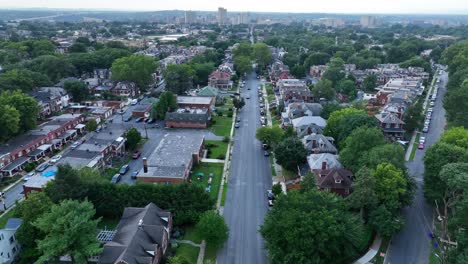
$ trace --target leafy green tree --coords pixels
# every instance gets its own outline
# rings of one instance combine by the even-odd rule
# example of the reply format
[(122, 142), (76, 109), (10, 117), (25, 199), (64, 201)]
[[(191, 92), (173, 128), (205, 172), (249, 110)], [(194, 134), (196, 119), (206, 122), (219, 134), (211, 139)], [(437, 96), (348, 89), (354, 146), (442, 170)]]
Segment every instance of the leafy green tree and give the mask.
[(14, 69), (4, 73), (0, 75), (0, 91), (4, 90), (8, 90), (12, 91), (16, 90), (20, 90), (24, 92), (28, 92), (37, 87), (47, 86), (51, 84), (50, 80), (43, 74), (25, 69)]
[(324, 65), (328, 63), (330, 59), (330, 55), (326, 53), (322, 52), (315, 52), (311, 54), (310, 54), (304, 62), (304, 65), (306, 69), (310, 69), (311, 66), (316, 65)]
[(87, 121), (85, 127), (86, 130), (92, 132), (90, 131), (94, 131), (98, 128), (98, 124), (96, 120), (95, 119), (91, 119)]
[(15, 109), (15, 108), (8, 105), (0, 105), (0, 142), (3, 142), (11, 138), (16, 134), (18, 133), (20, 124), (20, 115), (19, 111)]
[(460, 147), (466, 149), (468, 149), (468, 130), (467, 130), (463, 127), (454, 127), (449, 129), (444, 132), (440, 139), (440, 142), (442, 142)]
[(87, 201), (82, 202), (70, 200), (66, 200), (57, 205), (53, 205), (50, 210), (33, 222), (32, 224), (47, 235), (37, 242), (37, 248), (41, 253), (41, 257), (36, 261), (39, 263), (56, 259), (64, 255), (70, 256), (72, 263), (86, 263), (89, 256), (95, 256), (102, 252), (102, 247), (96, 236), (97, 225), (100, 219), (94, 220), (95, 210), (92, 204)]
[(166, 90), (170, 91), (175, 94), (180, 95), (184, 94), (186, 91), (190, 90), (193, 86), (193, 80), (195, 73), (193, 69), (189, 65), (183, 64), (170, 64), (165, 68), (164, 74), (166, 85)]
[[(279, 196), (275, 201), (273, 208), (266, 217), (264, 223), (260, 228), (260, 232), (264, 238), (272, 263), (302, 263), (306, 264), (329, 263), (348, 263), (356, 257), (361, 249), (360, 240), (363, 235), (363, 227), (355, 216), (347, 210), (343, 199), (327, 192), (312, 191), (304, 192), (291, 191), (286, 195)], [(289, 230), (286, 236), (284, 230)]]
[(450, 163), (461, 162), (468, 162), (468, 154), (466, 150), (460, 147), (452, 145), (442, 142), (438, 142), (429, 148), (428, 148), (424, 157), (424, 163), (425, 167), (424, 176), (424, 192), (426, 197), (429, 201), (440, 200), (442, 199), (440, 190), (446, 189), (445, 183), (440, 177), (440, 172), (443, 166)]
[(210, 244), (218, 247), (221, 246), (228, 237), (229, 233), (229, 229), (224, 220), (224, 218), (215, 212), (210, 210), (201, 215), (200, 219), (196, 225), (196, 229), (200, 236), (204, 239)]
[(238, 56), (234, 58), (234, 63), (235, 69), (238, 75), (241, 76), (252, 71), (252, 64), (250, 58), (246, 56)]
[(321, 114), (320, 115), (321, 117), (325, 119), (329, 119), (330, 116), (332, 112), (338, 111), (344, 108), (344, 107), (339, 104), (335, 103), (329, 103), (331, 104), (327, 104), (323, 105)]
[(284, 135), (284, 131), (279, 127), (277, 126), (273, 126), (275, 127), (261, 127), (257, 129), (256, 134), (256, 138), (266, 144), (270, 146), (275, 147), (282, 139)]
[(336, 139), (340, 146), (342, 146), (347, 137), (351, 134), (353, 130), (359, 127), (367, 127), (369, 128), (374, 127), (378, 127), (377, 121), (374, 116), (370, 116), (366, 113), (358, 113), (346, 116), (340, 121), (338, 128), (338, 136)]
[(161, 120), (165, 118), (166, 112), (171, 111), (177, 107), (177, 104), (176, 97), (173, 93), (169, 91), (165, 91), (160, 95), (159, 100), (153, 107), (153, 114), (156, 118), (161, 119)]
[(365, 91), (374, 91), (377, 85), (377, 78), (374, 74), (370, 74), (365, 78), (363, 82), (362, 87)]
[(257, 62), (261, 69), (264, 69), (271, 61), (272, 57), (270, 49), (265, 43), (256, 43), (253, 45), (252, 58)]
[(361, 220), (365, 223), (367, 220), (368, 213), (378, 205), (379, 201), (376, 192), (376, 179), (371, 175), (371, 171), (366, 167), (362, 167), (355, 175), (355, 181), (353, 181), (353, 192), (346, 198), (351, 208), (355, 208), (360, 210)]
[(211, 61), (206, 63), (202, 63), (190, 64), (195, 73), (194, 79), (194, 83), (197, 85), (203, 85), (207, 83), (209, 75), (216, 69)]
[(84, 44), (79, 42), (75, 42), (74, 44), (70, 46), (69, 51), (71, 53), (83, 53), (87, 52), (87, 46)]
[(141, 141), (142, 137), (140, 132), (135, 128), (130, 128), (126, 134), (127, 144), (128, 148), (132, 150), (136, 149), (137, 146), (140, 141)]
[(395, 234), (404, 226), (404, 222), (402, 218), (395, 214), (394, 214), (387, 209), (385, 205), (381, 205), (371, 212), (369, 218), (369, 223), (377, 232), (381, 237), (388, 238)]
[(302, 78), (306, 76), (306, 68), (302, 65), (294, 65), (291, 69), (291, 73), (294, 77), (298, 78)]
[(235, 97), (233, 100), (233, 103), (234, 107), (240, 110), (241, 109), (245, 106), (245, 101), (242, 97), (240, 98)]
[(253, 49), (252, 45), (249, 43), (247, 43), (243, 42), (245, 43), (240, 43), (233, 51), (233, 53), (234, 57), (238, 57), (243, 56), (249, 57), (252, 55)]
[(131, 55), (131, 56), (120, 58), (116, 60), (112, 63), (112, 79), (116, 80), (131, 81), (135, 82), (141, 90), (146, 91), (147, 87), (153, 80), (152, 74), (154, 73), (157, 67), (157, 62), (153, 59), (147, 56), (143, 55)]
[(191, 264), (190, 261), (187, 260), (185, 256), (179, 255), (175, 255), (168, 258), (168, 264)]
[(371, 172), (376, 181), (376, 185), (375, 192), (379, 200), (380, 201), (388, 206), (400, 202), (404, 196), (407, 190), (407, 182), (404, 176), (402, 171), (391, 164), (387, 163), (383, 163), (378, 165), (376, 169)]
[(306, 192), (310, 191), (317, 190), (316, 179), (315, 181), (315, 176), (313, 173), (309, 172), (302, 178), (300, 186), (300, 191), (302, 192)]
[(76, 68), (77, 74), (79, 76), (80, 76), (87, 73), (87, 74), (91, 74), (98, 65), (98, 58), (97, 53), (73, 53), (68, 56), (68, 59), (72, 65)]
[(131, 55), (131, 54), (128, 50), (124, 49), (114, 48), (104, 48), (106, 49), (102, 49), (95, 52), (94, 55), (96, 59), (96, 67), (100, 68), (104, 68), (106, 69), (111, 67), (114, 61), (120, 58), (126, 57)]
[(22, 132), (27, 131), (36, 127), (36, 123), (38, 115), (40, 110), (37, 101), (33, 98), (22, 93), (18, 91), (13, 92), (3, 92), (0, 96), (0, 105), (8, 105), (14, 108), (19, 112), (20, 116), (20, 131)]
[(45, 56), (40, 56), (30, 61), (24, 63), (27, 69), (41, 73), (47, 76), (53, 83), (57, 83), (62, 79), (67, 77), (74, 76), (76, 70), (74, 66), (72, 65), (68, 59), (62, 56), (44, 55)]
[(449, 123), (454, 126), (461, 126), (468, 127), (468, 107), (465, 103), (468, 99), (468, 78), (466, 78), (461, 85), (462, 86), (457, 87), (449, 88), (446, 95), (444, 99), (444, 107), (446, 110)]
[(340, 151), (339, 159), (345, 168), (351, 169), (353, 172), (357, 172), (361, 168), (361, 164), (359, 162), (360, 158), (364, 155), (371, 149), (376, 146), (385, 144), (385, 140), (383, 135), (381, 131), (377, 128), (359, 127), (352, 132), (346, 139), (344, 144), (344, 148)]
[(304, 146), (298, 138), (293, 137), (287, 138), (282, 141), (275, 146), (274, 153), (278, 164), (284, 168), (290, 171), (297, 172), (297, 166), (302, 163), (306, 161), (307, 152), (304, 147)]
[(336, 86), (339, 82), (345, 78), (344, 66), (344, 62), (341, 58), (337, 58), (333, 57), (327, 65), (327, 68), (322, 77), (322, 79), (327, 79), (331, 81), (332, 83), (332, 87), (336, 87)]
[(37, 242), (45, 237), (46, 234), (40, 230), (40, 229), (33, 225), (33, 222), (49, 211), (53, 204), (49, 197), (43, 192), (29, 193), (27, 198), (22, 202), (17, 204), (15, 211), (16, 213), (23, 221), (17, 233), (17, 238), (22, 246), (22, 250), (19, 255), (20, 259), (19, 263), (31, 263), (38, 259), (41, 255), (37, 248)]
[(80, 102), (87, 99), (89, 96), (89, 91), (84, 82), (80, 81), (71, 81), (69, 80), (64, 82), (64, 88), (71, 96), (74, 102)]
[(278, 195), (282, 194), (282, 187), (280, 183), (277, 183), (273, 185), (272, 188), (272, 193), (276, 196), (280, 196)]
[(403, 147), (395, 143), (396, 144), (385, 144), (376, 146), (372, 148), (366, 153), (363, 155), (359, 161), (359, 165), (365, 166), (369, 168), (376, 168), (378, 164), (385, 163), (389, 163), (393, 165), (400, 170), (404, 171), (406, 170), (406, 166), (404, 158), (405, 154), (405, 151)]
[(336, 92), (333, 88), (332, 83), (331, 81), (326, 79), (321, 79), (317, 84), (312, 87), (311, 91), (313, 95), (316, 99), (324, 98), (328, 100), (333, 100), (335, 97)]
[[(332, 107), (332, 111), (329, 116), (326, 127), (324, 129), (324, 134), (332, 137), (336, 139), (339, 135), (339, 128), (341, 120), (342, 120), (348, 116), (350, 116), (356, 114), (362, 114), (366, 113), (362, 110), (360, 110), (353, 108), (348, 108), (338, 109), (336, 108), (340, 108), (338, 104), (336, 107)], [(338, 110), (333, 110), (336, 109)]]
[(50, 55), (54, 54), (55, 50), (55, 46), (51, 41), (47, 40), (34, 40), (27, 42), (28, 47), (29, 45), (30, 51), (30, 55), (33, 59), (34, 58), (45, 55)]
[(344, 79), (340, 81), (337, 86), (337, 91), (347, 96), (348, 96), (349, 99), (352, 100), (356, 97), (357, 93), (356, 86), (354, 82), (354, 81), (348, 79)]
[(422, 115), (422, 104), (421, 100), (419, 100), (414, 104), (410, 105), (405, 112), (403, 119), (405, 123), (405, 130), (410, 133), (414, 131), (416, 129), (420, 127), (423, 116)]

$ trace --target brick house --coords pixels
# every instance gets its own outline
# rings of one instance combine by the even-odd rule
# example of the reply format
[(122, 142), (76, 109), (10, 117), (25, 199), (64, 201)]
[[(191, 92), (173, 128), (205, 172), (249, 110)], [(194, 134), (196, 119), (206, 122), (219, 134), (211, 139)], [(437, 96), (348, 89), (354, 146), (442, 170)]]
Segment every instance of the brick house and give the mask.
[(173, 112), (167, 112), (165, 116), (165, 126), (169, 128), (207, 128), (210, 118), (210, 116), (207, 109), (179, 109)]
[(382, 113), (375, 115), (380, 127), (383, 131), (384, 135), (390, 138), (402, 138), (405, 132), (404, 125), (405, 124), (396, 113), (382, 112)]
[(210, 111), (215, 108), (215, 103), (216, 99), (213, 97), (188, 96), (187, 96), (177, 96), (177, 104), (178, 108), (199, 109), (207, 109)]
[(232, 88), (232, 83), (230, 79), (231, 77), (230, 73), (218, 70), (217, 70), (210, 74), (209, 79), (209, 86), (215, 87), (222, 90), (228, 90)]
[(315, 176), (316, 184), (319, 190), (332, 192), (344, 197), (348, 196), (350, 194), (352, 185), (353, 174), (350, 170), (339, 168), (341, 169), (332, 169), (320, 168), (322, 169), (312, 171)]
[(139, 91), (137, 86), (136, 83), (128, 81), (121, 81), (116, 83), (114, 87), (111, 89), (111, 93), (116, 95), (119, 96), (134, 98), (138, 96), (139, 95)]

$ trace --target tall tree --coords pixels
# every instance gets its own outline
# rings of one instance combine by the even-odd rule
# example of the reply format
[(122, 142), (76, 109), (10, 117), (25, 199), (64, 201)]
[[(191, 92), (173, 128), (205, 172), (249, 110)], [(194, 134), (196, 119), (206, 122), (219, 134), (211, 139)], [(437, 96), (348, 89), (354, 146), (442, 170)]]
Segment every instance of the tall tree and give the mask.
[(303, 143), (296, 137), (291, 137), (285, 139), (281, 142), (275, 147), (274, 152), (278, 164), (280, 164), (284, 168), (290, 171), (297, 172), (297, 166), (302, 163), (306, 161), (307, 152), (304, 147)]
[(74, 102), (80, 102), (87, 99), (89, 96), (89, 91), (84, 82), (80, 81), (65, 81), (64, 84), (64, 88), (71, 96)]
[[(302, 263), (306, 264), (333, 263), (348, 263), (357, 256), (359, 251), (363, 249), (360, 240), (363, 234), (363, 227), (355, 216), (347, 210), (342, 199), (330, 193), (315, 191), (301, 192), (293, 191), (285, 195), (279, 196), (275, 201), (273, 208), (266, 217), (264, 223), (260, 228), (260, 232), (264, 238), (272, 263)], [(286, 236), (284, 230), (289, 230)]]
[(377, 79), (376, 75), (372, 74), (370, 74), (365, 78), (363, 82), (362, 87), (365, 91), (374, 91), (377, 85)]
[(234, 58), (234, 63), (235, 69), (238, 75), (241, 76), (252, 71), (252, 64), (250, 58), (251, 57), (243, 56), (238, 56)]
[(46, 234), (40, 230), (40, 229), (33, 225), (33, 222), (38, 219), (44, 214), (48, 212), (53, 204), (49, 197), (44, 192), (30, 193), (27, 199), (17, 205), (15, 211), (22, 220), (22, 223), (17, 233), (18, 240), (22, 246), (22, 250), (20, 253), (20, 263), (31, 263), (38, 259), (41, 255), (37, 248), (37, 242), (45, 237)]
[(225, 222), (223, 217), (218, 214), (214, 211), (210, 210), (201, 215), (200, 219), (196, 225), (196, 229), (200, 236), (208, 242), (208, 243), (217, 247), (221, 246), (228, 237), (229, 231), (228, 227)]
[(153, 107), (153, 114), (156, 118), (160, 119), (164, 119), (165, 115), (168, 111), (171, 111), (176, 108), (177, 104), (176, 97), (173, 93), (169, 91), (165, 91), (160, 95), (159, 100)]
[(128, 148), (132, 150), (136, 149), (137, 146), (140, 141), (141, 141), (142, 137), (140, 132), (135, 128), (131, 128), (126, 134)]
[(195, 73), (193, 69), (189, 65), (183, 64), (171, 64), (166, 67), (164, 72), (164, 76), (166, 84), (166, 90), (170, 91), (175, 94), (180, 95), (184, 94), (186, 91), (190, 90), (193, 86), (193, 80)]
[(36, 123), (38, 115), (40, 110), (37, 101), (33, 98), (22, 93), (18, 91), (13, 92), (5, 92), (0, 95), (0, 105), (8, 105), (14, 108), (19, 112), (20, 116), (20, 131), (27, 131), (36, 127)]
[(41, 73), (47, 76), (53, 83), (57, 83), (62, 79), (67, 77), (74, 76), (76, 70), (74, 66), (73, 66), (68, 59), (62, 56), (44, 55), (45, 56), (40, 56), (30, 61), (25, 62), (24, 64), (27, 69)]
[(112, 64), (112, 79), (116, 80), (131, 81), (135, 82), (141, 90), (145, 91), (148, 86), (153, 80), (152, 74), (154, 73), (157, 67), (157, 63), (154, 59), (144, 55), (130, 55), (132, 56), (125, 57), (115, 60)]
[(256, 138), (266, 144), (272, 147), (275, 147), (282, 139), (284, 135), (284, 132), (280, 127), (277, 126), (273, 127), (262, 127), (257, 129), (256, 134)]
[(313, 86), (311, 91), (313, 95), (316, 100), (323, 98), (324, 98), (328, 100), (333, 100), (335, 97), (336, 92), (331, 81), (327, 79), (321, 79), (317, 84)]
[(54, 260), (62, 256), (66, 255), (70, 256), (72, 263), (86, 263), (88, 257), (97, 255), (102, 252), (102, 247), (96, 236), (97, 225), (100, 219), (94, 220), (95, 210), (92, 204), (87, 201), (81, 202), (70, 200), (66, 200), (57, 205), (53, 205), (49, 212), (45, 213), (32, 224), (47, 235), (37, 242), (38, 248), (42, 255), (37, 261), (40, 263), (47, 261)]
[(405, 123), (405, 130), (410, 133), (414, 131), (416, 128), (420, 127), (423, 116), (422, 115), (422, 110), (423, 112), (422, 105), (422, 100), (418, 100), (415, 104), (410, 105), (405, 112), (403, 120)]
[(347, 198), (351, 208), (355, 208), (360, 210), (361, 220), (365, 223), (367, 220), (367, 216), (370, 211), (377, 206), (379, 202), (377, 195), (375, 191), (376, 187), (376, 179), (371, 175), (371, 171), (366, 167), (362, 167), (355, 175), (356, 180), (353, 183), (353, 191)]
[(15, 109), (15, 108), (8, 105), (0, 105), (0, 142), (3, 142), (11, 138), (19, 131), (20, 127), (20, 115), (19, 111)]
[(351, 114), (346, 116), (340, 120), (338, 127), (338, 137), (334, 139), (336, 139), (339, 144), (339, 146), (343, 146), (345, 139), (351, 134), (353, 130), (359, 127), (367, 127), (369, 128), (374, 127), (378, 127), (377, 121), (374, 116), (370, 116), (366, 113), (357, 113)]
[(337, 109), (341, 107), (336, 107), (337, 110), (331, 112), (327, 121), (327, 124), (323, 132), (327, 135), (332, 137), (336, 139), (339, 135), (339, 128), (341, 120), (348, 116), (350, 116), (356, 114), (362, 114), (366, 113), (362, 110), (360, 110), (353, 108), (349, 108)]
[(337, 86), (337, 91), (347, 96), (348, 96), (349, 99), (352, 100), (356, 97), (357, 93), (355, 82), (351, 80), (347, 79), (344, 79), (340, 81)]
[(344, 146), (340, 153), (339, 159), (343, 166), (356, 172), (363, 166), (359, 162), (360, 158), (364, 155), (373, 147), (385, 144), (385, 140), (383, 135), (381, 131), (377, 128), (359, 127), (350, 134), (345, 141)]
[(253, 45), (253, 49), (252, 56), (254, 59), (258, 64), (260, 68), (260, 69), (264, 69), (271, 61), (272, 57), (270, 49), (266, 44), (262, 43), (256, 43)]
[(5, 90), (9, 90), (11, 91), (16, 90), (20, 90), (24, 92), (28, 92), (37, 87), (39, 87), (51, 85), (51, 83), (47, 76), (43, 74), (25, 69), (14, 69), (4, 73), (0, 75), (0, 91)]

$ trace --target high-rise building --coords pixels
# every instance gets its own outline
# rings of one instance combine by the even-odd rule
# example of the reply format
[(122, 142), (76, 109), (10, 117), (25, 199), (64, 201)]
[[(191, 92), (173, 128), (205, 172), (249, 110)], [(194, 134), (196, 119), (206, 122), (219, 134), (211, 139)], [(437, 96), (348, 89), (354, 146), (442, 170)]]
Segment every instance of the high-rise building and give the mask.
[(196, 12), (194, 11), (188, 10), (190, 11), (185, 11), (185, 18), (184, 20), (185, 24), (191, 24), (196, 22)]
[(222, 25), (226, 24), (227, 20), (227, 9), (223, 8), (224, 7), (219, 7), (218, 10), (217, 18), (218, 24)]
[(238, 14), (235, 20), (235, 23), (238, 24), (249, 24), (250, 16), (248, 12), (242, 12)]
[(376, 27), (376, 17), (372, 16), (362, 16), (360, 20), (360, 22), (361, 26), (367, 28), (371, 28)]

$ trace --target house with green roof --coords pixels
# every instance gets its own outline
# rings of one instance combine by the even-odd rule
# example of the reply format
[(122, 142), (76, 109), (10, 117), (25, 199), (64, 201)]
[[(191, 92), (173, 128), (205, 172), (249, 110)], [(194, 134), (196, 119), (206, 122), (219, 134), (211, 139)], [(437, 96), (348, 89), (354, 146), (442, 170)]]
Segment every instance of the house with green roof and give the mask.
[(216, 102), (218, 102), (222, 99), (218, 88), (210, 86), (207, 86), (203, 88), (197, 93), (197, 96), (204, 97), (214, 97), (216, 98)]

